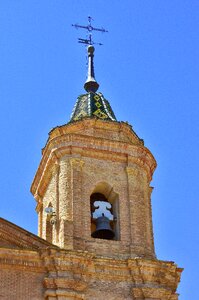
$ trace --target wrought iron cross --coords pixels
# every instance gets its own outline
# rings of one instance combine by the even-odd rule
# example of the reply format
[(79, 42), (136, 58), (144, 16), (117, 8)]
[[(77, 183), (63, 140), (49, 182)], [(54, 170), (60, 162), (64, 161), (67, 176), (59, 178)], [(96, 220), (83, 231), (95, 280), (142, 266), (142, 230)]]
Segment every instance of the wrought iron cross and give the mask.
[(75, 24), (72, 24), (72, 27), (73, 25), (76, 29), (83, 28), (81, 29), (86, 29), (88, 33), (88, 39), (86, 39), (78, 38), (78, 42), (81, 43), (88, 45), (94, 45), (92, 44), (102, 45), (102, 43), (95, 43), (92, 38), (92, 32), (94, 31), (98, 31), (103, 33), (108, 32), (108, 31), (103, 28), (97, 28), (93, 27), (91, 23), (93, 20), (91, 16), (88, 16), (88, 24), (87, 26)]

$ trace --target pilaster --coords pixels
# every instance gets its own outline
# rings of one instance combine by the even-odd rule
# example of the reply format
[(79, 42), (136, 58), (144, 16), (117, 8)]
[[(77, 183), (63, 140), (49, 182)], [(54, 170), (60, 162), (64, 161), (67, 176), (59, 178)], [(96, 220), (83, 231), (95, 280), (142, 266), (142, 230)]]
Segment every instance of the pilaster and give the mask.
[(69, 249), (73, 249), (73, 214), (72, 212), (73, 206), (71, 198), (72, 194), (71, 183), (70, 185), (71, 179), (71, 173), (69, 159), (68, 157), (64, 157), (60, 159), (59, 178), (59, 232), (59, 246), (63, 248)]
[(74, 238), (74, 248), (78, 249), (82, 249), (82, 247), (84, 248), (83, 244), (81, 243), (84, 243), (82, 237), (84, 230), (83, 218), (81, 216), (83, 210), (84, 212), (84, 199), (82, 199), (82, 182), (83, 170), (84, 162), (82, 159), (78, 158), (72, 158), (70, 159), (71, 171), (71, 186), (72, 194), (71, 201), (73, 206), (71, 210), (73, 214), (73, 225), (74, 230), (73, 234)]
[(128, 191), (129, 203), (130, 215), (131, 237), (131, 251), (133, 256), (141, 256), (155, 257), (154, 250), (151, 244), (151, 240), (153, 239), (152, 232), (152, 228), (146, 228), (152, 225), (150, 221), (151, 217), (150, 208), (150, 200), (148, 197), (148, 184), (146, 180), (147, 177), (144, 170), (142, 170), (139, 166), (135, 165), (133, 166), (127, 166), (126, 169), (128, 180)]

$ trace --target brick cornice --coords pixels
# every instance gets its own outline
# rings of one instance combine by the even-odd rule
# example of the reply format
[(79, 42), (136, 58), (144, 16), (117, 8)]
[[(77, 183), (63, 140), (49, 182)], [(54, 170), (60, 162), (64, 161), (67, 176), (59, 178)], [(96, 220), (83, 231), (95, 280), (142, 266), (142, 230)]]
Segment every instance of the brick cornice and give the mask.
[(98, 119), (92, 119), (88, 118), (83, 120), (71, 123), (54, 128), (49, 134), (49, 138), (45, 147), (42, 152), (43, 156), (36, 174), (31, 187), (31, 191), (34, 195), (38, 193), (38, 186), (44, 175), (46, 178), (43, 183), (45, 184), (46, 179), (49, 180), (52, 174), (52, 170), (48, 174), (49, 167), (53, 162), (55, 163), (64, 155), (68, 155), (76, 149), (76, 153), (84, 155), (86, 150), (93, 152), (94, 149), (99, 155), (99, 150), (105, 156), (103, 152), (106, 152), (107, 156), (105, 159), (110, 159), (114, 156), (115, 161), (123, 159), (123, 161), (126, 155), (138, 157), (137, 156), (143, 157), (139, 163), (144, 165), (149, 164), (150, 173), (152, 174), (156, 166), (156, 163), (154, 158), (148, 149), (144, 147), (143, 141), (136, 134), (128, 123), (122, 122), (103, 121)]
[(42, 250), (42, 258), (49, 273), (56, 271), (59, 271), (60, 276), (66, 272), (72, 273), (73, 272), (79, 276), (76, 277), (83, 276), (87, 281), (90, 278), (97, 280), (104, 280), (116, 282), (119, 281), (132, 282), (132, 288), (137, 292), (136, 288), (141, 288), (146, 294), (148, 289), (144, 290), (145, 287), (155, 287), (155, 290), (161, 287), (163, 291), (166, 289), (170, 291), (175, 292), (178, 284), (180, 280), (180, 276), (183, 269), (182, 268), (178, 268), (176, 264), (172, 262), (153, 259), (136, 258), (128, 259), (104, 258), (106, 257), (97, 256), (93, 253), (82, 251), (74, 251), (59, 249), (60, 250), (52, 249), (47, 250)]
[(177, 286), (180, 280), (181, 273), (183, 270), (182, 268), (178, 268), (176, 264), (172, 262), (166, 261), (156, 260), (138, 259), (129, 259), (128, 261), (128, 265), (131, 271), (132, 277), (133, 277), (133, 281), (138, 284), (139, 282), (141, 290), (147, 286), (152, 286), (152, 284), (155, 284), (156, 289), (161, 286), (164, 290), (166, 288), (165, 287), (170, 290), (175, 292), (177, 288)]
[(0, 269), (21, 270), (25, 271), (24, 270), (33, 272), (45, 272), (45, 268), (41, 259), (39, 252), (35, 251), (27, 250), (12, 249), (6, 248), (0, 248)]
[(71, 297), (75, 299), (84, 299), (91, 282), (106, 282), (111, 285), (112, 283), (116, 286), (124, 282), (130, 287), (133, 299), (153, 299), (178, 300), (176, 292), (177, 286), (180, 280), (182, 269), (177, 267), (173, 262), (162, 261), (158, 260), (137, 258), (128, 259), (116, 258), (108, 258), (96, 255), (86, 251), (80, 251), (48, 248), (37, 251), (0, 248), (0, 268), (8, 270), (18, 270), (28, 272), (42, 273), (44, 276), (43, 284), (45, 289), (45, 296), (57, 298), (59, 295), (63, 297)]
[[(98, 119), (92, 118), (93, 119), (89, 118), (88, 119), (84, 119), (79, 121), (70, 123), (60, 126), (58, 126), (54, 128), (50, 131), (48, 140), (46, 145), (47, 145), (49, 141), (53, 139), (58, 136), (62, 136), (66, 134), (75, 133), (81, 132), (81, 131), (85, 132), (85, 131), (89, 130), (89, 135), (96, 135), (97, 130), (107, 131), (114, 133), (119, 133), (119, 137), (121, 133), (124, 133), (127, 137), (128, 135), (128, 139), (131, 143), (136, 144), (143, 145), (143, 140), (139, 138), (135, 132), (134, 133), (133, 127), (126, 122), (118, 122), (106, 121)], [(46, 146), (45, 146), (43, 150), (44, 152), (45, 150)]]
[(81, 292), (85, 290), (87, 286), (87, 284), (81, 280), (70, 279), (66, 277), (61, 277), (57, 278), (45, 278), (44, 281), (44, 286), (48, 289), (70, 289), (76, 291)]
[[(131, 163), (136, 164), (143, 168), (147, 172), (148, 180), (150, 181), (152, 177), (153, 172), (156, 166), (156, 162), (153, 156), (147, 148), (142, 145), (134, 145), (129, 143), (113, 140), (91, 136), (79, 134), (66, 134), (62, 136), (57, 136), (50, 140), (46, 146), (43, 156), (36, 174), (31, 187), (31, 191), (35, 196), (35, 193), (41, 195), (45, 192), (45, 189), (52, 175), (52, 166), (57, 163), (57, 160), (65, 155), (76, 155), (76, 154), (87, 157), (92, 157), (100, 159), (128, 162)], [(40, 191), (39, 185), (42, 185), (42, 191)]]
[(168, 290), (167, 288), (162, 288), (157, 285), (158, 286), (152, 287), (138, 287), (132, 288), (132, 291), (133, 299), (137, 300), (144, 299), (151, 299), (151, 300), (155, 299), (159, 299), (170, 300), (172, 295), (172, 290)]

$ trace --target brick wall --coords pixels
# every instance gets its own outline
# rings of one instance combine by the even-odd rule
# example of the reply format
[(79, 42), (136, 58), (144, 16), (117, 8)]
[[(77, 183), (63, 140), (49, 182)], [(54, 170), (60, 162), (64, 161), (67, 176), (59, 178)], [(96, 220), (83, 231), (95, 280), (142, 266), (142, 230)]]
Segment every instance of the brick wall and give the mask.
[(24, 267), (24, 270), (12, 270), (16, 267), (13, 265), (12, 269), (1, 269), (0, 274), (0, 299), (11, 300), (26, 300), (30, 299), (33, 300), (37, 300), (44, 299), (43, 295), (44, 295), (43, 281), (44, 275), (36, 272), (28, 272)]

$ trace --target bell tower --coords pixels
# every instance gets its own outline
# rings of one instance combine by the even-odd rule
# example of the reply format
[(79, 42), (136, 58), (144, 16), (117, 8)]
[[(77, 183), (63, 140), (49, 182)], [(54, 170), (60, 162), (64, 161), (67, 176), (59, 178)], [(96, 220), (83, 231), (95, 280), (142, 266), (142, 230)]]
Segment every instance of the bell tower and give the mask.
[(50, 131), (48, 140), (42, 152), (42, 158), (31, 187), (31, 191), (37, 201), (38, 225), (38, 233), (40, 237), (58, 246), (69, 255), (77, 255), (77, 259), (86, 261), (86, 271), (82, 270), (86, 287), (72, 296), (59, 299), (105, 299), (125, 299), (178, 300), (176, 290), (182, 269), (178, 268), (173, 262), (158, 261), (155, 254), (153, 233), (151, 203), (151, 196), (152, 188), (150, 184), (156, 165), (154, 157), (128, 123), (117, 121), (110, 104), (98, 90), (99, 86), (95, 78), (94, 69), (94, 45), (88, 45), (88, 76), (84, 86), (86, 92), (78, 97), (69, 122), (64, 125), (56, 127)]

